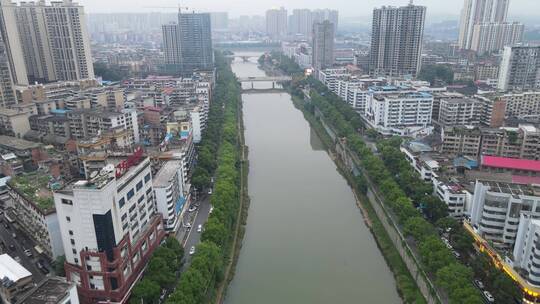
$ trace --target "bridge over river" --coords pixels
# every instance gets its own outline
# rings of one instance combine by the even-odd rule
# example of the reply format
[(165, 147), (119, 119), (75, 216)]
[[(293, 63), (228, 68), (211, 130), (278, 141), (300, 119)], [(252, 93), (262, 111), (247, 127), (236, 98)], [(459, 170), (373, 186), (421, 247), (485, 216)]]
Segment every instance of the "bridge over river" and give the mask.
[[(288, 76), (264, 76), (260, 77), (241, 77), (237, 80), (242, 83), (242, 91), (245, 93), (267, 93), (283, 91), (283, 86), (282, 88), (281, 83), (292, 80), (292, 78)], [(270, 83), (273, 85), (270, 87), (260, 87), (253, 85), (258, 82), (266, 83)], [(248, 84), (251, 83), (251, 86), (244, 84)]]

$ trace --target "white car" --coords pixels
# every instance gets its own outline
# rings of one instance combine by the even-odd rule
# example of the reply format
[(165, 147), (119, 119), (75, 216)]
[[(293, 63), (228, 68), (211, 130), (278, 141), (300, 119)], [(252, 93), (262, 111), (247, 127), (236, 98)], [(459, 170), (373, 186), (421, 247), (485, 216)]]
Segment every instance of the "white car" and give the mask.
[(209, 211), (209, 215), (210, 214), (213, 212), (214, 208), (215, 207), (211, 206)]
[(202, 225), (198, 225), (197, 230), (198, 233), (202, 232)]
[(190, 212), (192, 212), (196, 210), (198, 208), (195, 206), (189, 206), (191, 207), (187, 210)]
[(21, 262), (21, 258), (19, 256), (15, 256), (17, 257), (14, 257), (14, 260), (18, 263), (20, 264)]
[(489, 303), (494, 303), (495, 301), (494, 297), (492, 296), (490, 292), (486, 291), (483, 292), (484, 296)]
[(192, 246), (189, 251), (189, 255), (193, 255), (195, 252), (195, 246)]
[(211, 188), (208, 190), (208, 194), (211, 195), (213, 192)]
[(30, 250), (29, 249), (25, 249), (24, 252), (27, 257), (32, 257), (32, 254)]
[(483, 282), (477, 279), (475, 279), (474, 282), (475, 284), (478, 288), (483, 290), (484, 288), (484, 284), (482, 283)]

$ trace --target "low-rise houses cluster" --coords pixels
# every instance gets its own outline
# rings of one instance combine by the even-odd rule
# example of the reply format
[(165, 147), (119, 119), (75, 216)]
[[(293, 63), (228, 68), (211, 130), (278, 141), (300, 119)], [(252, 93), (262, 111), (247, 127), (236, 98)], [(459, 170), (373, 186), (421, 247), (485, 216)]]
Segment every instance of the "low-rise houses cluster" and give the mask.
[[(51, 261), (61, 256), (66, 256), (66, 274), (69, 282), (74, 282), (81, 301), (88, 303), (103, 301), (125, 302), (134, 284), (139, 278), (151, 254), (167, 233), (174, 233), (181, 227), (185, 210), (191, 200), (190, 179), (196, 157), (195, 144), (200, 142), (206, 123), (214, 82), (213, 72), (199, 72), (188, 78), (161, 77), (153, 76), (143, 79), (131, 79), (119, 84), (101, 86), (94, 82), (79, 81), (31, 86), (17, 89), (19, 101), (10, 107), (0, 109), (0, 160), (2, 209), (6, 218), (30, 239), (32, 248), (41, 258)], [(33, 286), (23, 284), (24, 278), (14, 278), (22, 283), (26, 294)]]

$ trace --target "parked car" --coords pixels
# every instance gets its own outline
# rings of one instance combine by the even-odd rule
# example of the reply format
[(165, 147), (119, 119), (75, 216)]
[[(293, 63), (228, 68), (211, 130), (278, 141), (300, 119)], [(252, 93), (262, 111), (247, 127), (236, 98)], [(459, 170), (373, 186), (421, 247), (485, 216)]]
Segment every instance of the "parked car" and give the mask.
[(10, 227), (7, 223), (4, 223), (4, 227), (7, 229), (11, 228)]
[(192, 212), (196, 210), (197, 208), (194, 204), (193, 206), (189, 206), (191, 207), (187, 210), (190, 212)]
[(35, 264), (36, 266), (42, 273), (47, 274), (49, 273), (49, 270), (47, 269), (42, 261), (37, 261)]
[(202, 225), (198, 225), (197, 230), (198, 233), (202, 232)]
[(189, 251), (189, 255), (193, 255), (195, 252), (195, 246), (192, 246)]
[(32, 257), (32, 253), (29, 249), (25, 249), (24, 252), (27, 257)]
[(208, 191), (208, 194), (211, 195), (212, 195), (213, 192), (211, 187)]
[(484, 288), (484, 284), (482, 283), (483, 282), (477, 279), (476, 280), (475, 278), (474, 283), (479, 289), (483, 290)]
[(490, 292), (486, 291), (484, 291), (483, 294), (486, 299), (489, 303), (494, 303), (495, 301), (494, 297), (492, 296)]
[(16, 249), (14, 245), (12, 244), (10, 244), (9, 247), (10, 250), (15, 251)]
[(209, 215), (210, 214), (213, 212), (214, 208), (215, 207), (211, 206), (209, 211)]
[(17, 237), (16, 233), (12, 233), (12, 238), (16, 239)]
[(452, 251), (453, 255), (458, 259), (460, 258), (460, 254), (456, 251)]
[(14, 259), (16, 262), (20, 264), (21, 262), (21, 258), (19, 256), (15, 256)]

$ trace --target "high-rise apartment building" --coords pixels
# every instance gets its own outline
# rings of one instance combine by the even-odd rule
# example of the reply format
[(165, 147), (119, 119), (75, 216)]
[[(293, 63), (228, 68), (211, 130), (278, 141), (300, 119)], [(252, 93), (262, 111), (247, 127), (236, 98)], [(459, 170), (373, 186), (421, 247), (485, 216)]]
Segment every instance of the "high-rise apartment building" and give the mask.
[(540, 86), (540, 46), (508, 46), (505, 47), (499, 73), (498, 89), (502, 91), (515, 90), (525, 90), (539, 88)]
[(461, 13), (460, 27), (458, 43), (460, 48), (473, 50), (481, 54), (500, 50), (505, 46), (521, 42), (523, 38), (523, 24), (519, 23), (508, 23), (507, 19), (509, 4), (510, 0), (464, 0), (464, 4)]
[(28, 85), (28, 80), (24, 57), (19, 33), (17, 25), (16, 13), (17, 7), (15, 3), (13, 3), (9, 0), (0, 0), (0, 32), (9, 64), (12, 79), (15, 84)]
[(402, 76), (405, 75), (416, 75), (420, 68), (422, 43), (426, 13), (426, 7), (422, 6), (411, 5), (400, 7), (383, 7), (373, 11), (373, 19), (370, 61), (370, 74), (375, 75)]
[(471, 48), (479, 54), (484, 54), (489, 53), (503, 49), (506, 46), (517, 44), (523, 42), (524, 25), (518, 22), (510, 23), (482, 23), (474, 25)]
[(294, 34), (300, 34), (306, 36), (311, 35), (313, 23), (312, 15), (312, 11), (308, 9), (294, 9), (290, 17), (289, 22), (289, 33)]
[(176, 23), (171, 23), (169, 24), (162, 25), (163, 48), (164, 56), (164, 61), (167, 70), (172, 71), (181, 71), (181, 53), (179, 41), (178, 24)]
[(17, 103), (15, 93), (13, 86), (14, 85), (10, 68), (8, 54), (2, 39), (0, 36), (0, 107), (7, 107), (13, 105)]
[(210, 14), (206, 13), (180, 13), (178, 17), (179, 19), (179, 38), (183, 70), (185, 72), (191, 72), (197, 70), (212, 70), (214, 66), (214, 57), (212, 44), (211, 23)]
[(223, 30), (228, 28), (228, 23), (229, 19), (228, 14), (227, 12), (212, 12), (211, 14), (210, 12), (212, 30)]
[(311, 36), (314, 24), (318, 23), (322, 23), (324, 21), (328, 21), (333, 24), (335, 34), (337, 32), (338, 20), (338, 10), (322, 9), (313, 10), (305, 9), (294, 9), (291, 16), (289, 16), (288, 27), (288, 33), (295, 35), (298, 34), (305, 36)]
[(178, 12), (178, 24), (168, 24), (162, 26), (163, 38), (164, 43), (163, 47), (165, 55), (165, 65), (174, 69), (170, 72), (185, 74), (190, 74), (198, 70), (212, 70), (214, 66), (214, 58), (212, 42), (211, 25), (210, 13), (186, 13)]
[(320, 70), (332, 67), (334, 60), (334, 25), (329, 21), (327, 20), (322, 22), (314, 24), (312, 37), (313, 41), (312, 56), (312, 64), (315, 69)]
[(277, 39), (278, 40), (285, 37), (288, 31), (288, 19), (287, 10), (282, 7), (279, 9), (271, 9), (266, 11), (266, 31), (269, 36), (273, 39)]
[(22, 45), (26, 70), (29, 78), (36, 81), (48, 82), (77, 80), (94, 78), (93, 62), (91, 53), (89, 36), (86, 23), (86, 17), (82, 6), (71, 0), (54, 1), (48, 6), (45, 1), (29, 2), (23, 2), (15, 8), (17, 29)]

